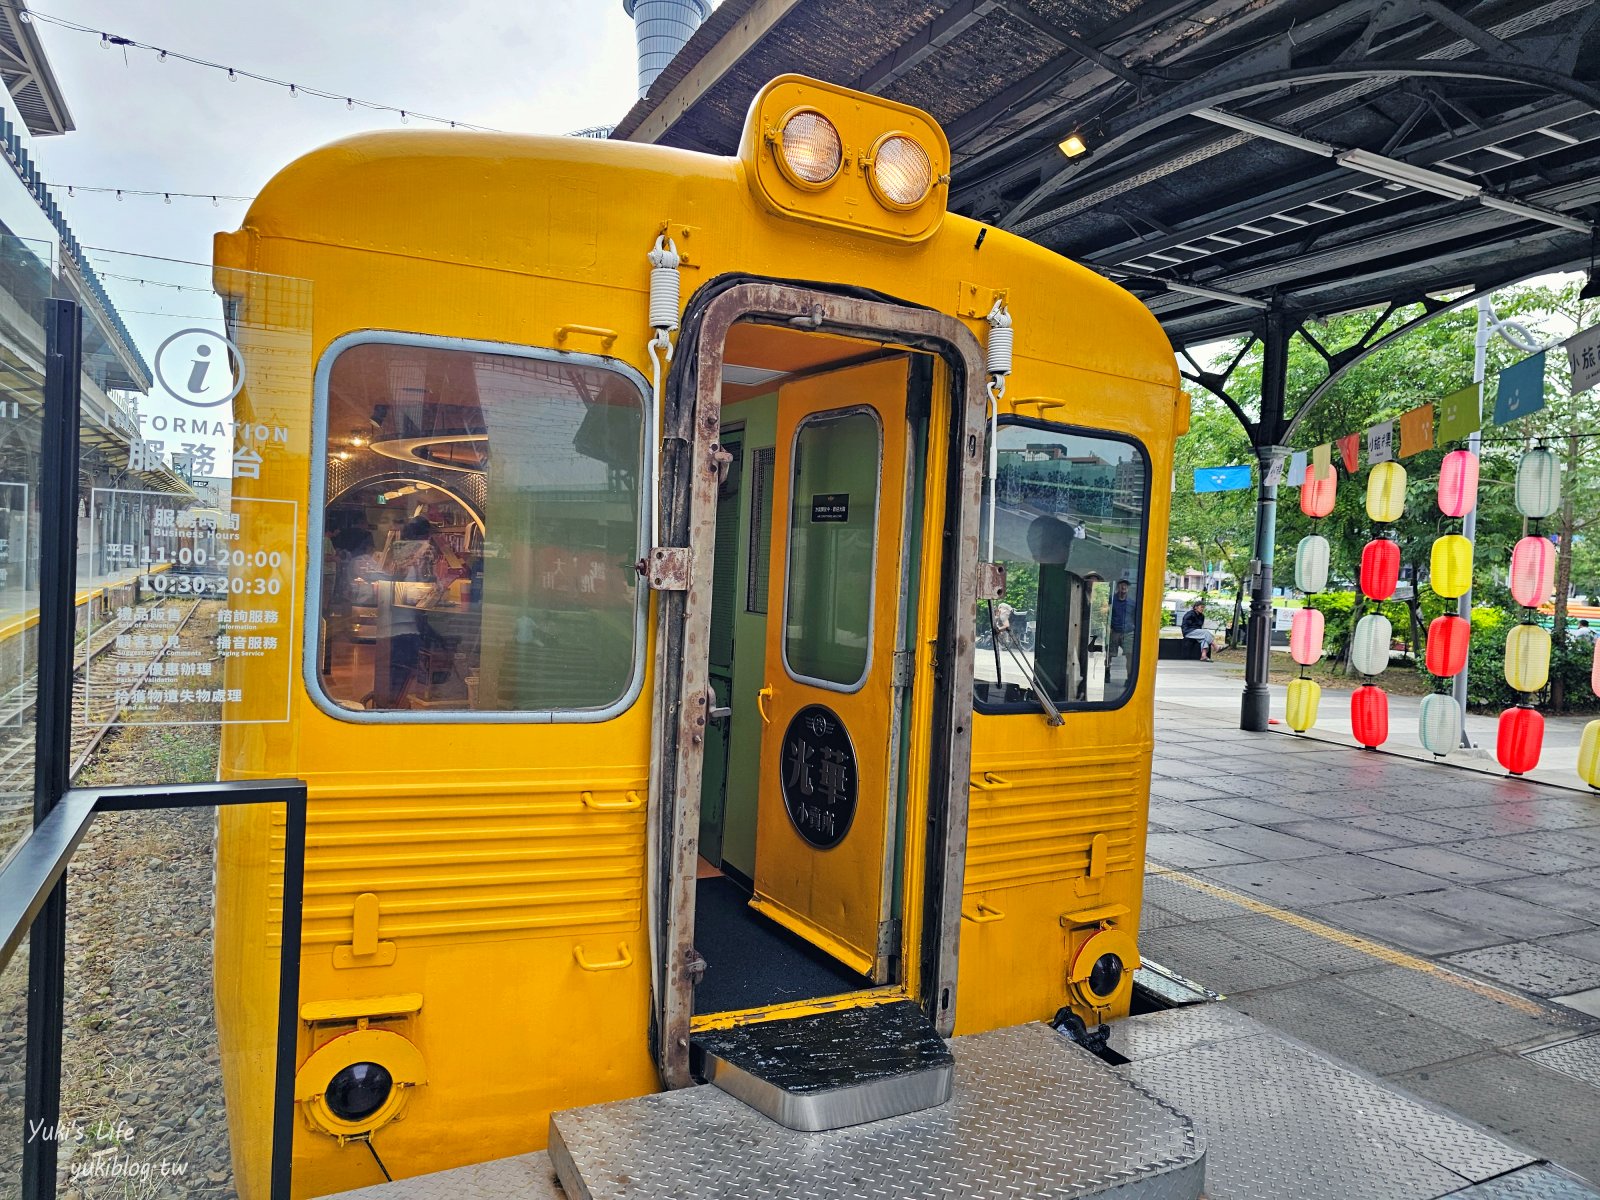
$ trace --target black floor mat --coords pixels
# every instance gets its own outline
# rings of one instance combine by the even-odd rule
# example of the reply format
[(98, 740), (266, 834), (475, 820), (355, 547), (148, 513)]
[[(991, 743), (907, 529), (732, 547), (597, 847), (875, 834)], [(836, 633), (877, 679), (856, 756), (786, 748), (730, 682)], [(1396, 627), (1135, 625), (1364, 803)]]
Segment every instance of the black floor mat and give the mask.
[(728, 878), (708, 878), (697, 881), (695, 947), (707, 962), (706, 972), (695, 993), (695, 1014), (727, 1011), (830, 995), (872, 986), (871, 981), (852, 972), (821, 951), (749, 908), (749, 894)]

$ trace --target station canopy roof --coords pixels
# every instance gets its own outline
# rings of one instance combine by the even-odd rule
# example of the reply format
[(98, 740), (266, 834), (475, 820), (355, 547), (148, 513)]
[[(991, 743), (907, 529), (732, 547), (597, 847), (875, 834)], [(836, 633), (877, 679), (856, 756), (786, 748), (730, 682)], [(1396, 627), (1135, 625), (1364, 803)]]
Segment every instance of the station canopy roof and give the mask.
[[(731, 155), (755, 92), (778, 73), (803, 73), (921, 107), (942, 123), (955, 151), (950, 209), (1031, 238), (1124, 284), (1150, 306), (1178, 347), (1254, 330), (1270, 304), (1298, 319), (1497, 287), (1540, 273), (1589, 265), (1600, 208), (1600, 4), (1589, 0), (991, 0), (724, 0), (612, 135)], [(1084, 151), (1071, 157), (1061, 145), (1075, 134)]]

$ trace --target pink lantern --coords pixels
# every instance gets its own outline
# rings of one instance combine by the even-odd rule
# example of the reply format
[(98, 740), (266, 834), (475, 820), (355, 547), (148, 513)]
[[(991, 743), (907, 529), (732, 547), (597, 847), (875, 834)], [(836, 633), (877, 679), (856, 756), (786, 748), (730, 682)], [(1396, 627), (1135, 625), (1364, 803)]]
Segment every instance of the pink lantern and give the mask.
[(1323, 652), (1325, 625), (1324, 613), (1316, 609), (1307, 607), (1295, 610), (1290, 635), (1291, 656), (1298, 665), (1309, 666), (1319, 661)]
[(1600, 697), (1600, 639), (1596, 639), (1591, 672), (1591, 690)]
[(1330, 514), (1334, 506), (1336, 487), (1336, 474), (1330, 466), (1327, 478), (1316, 479), (1316, 469), (1313, 467), (1308, 469), (1304, 482), (1300, 490), (1300, 506), (1303, 513), (1314, 519), (1320, 519)]
[(1536, 608), (1548, 602), (1552, 597), (1556, 562), (1555, 546), (1545, 537), (1530, 535), (1519, 540), (1513, 549), (1510, 577), (1512, 594), (1518, 603), (1530, 608)]
[(1397, 585), (1400, 567), (1400, 550), (1397, 542), (1384, 538), (1377, 538), (1367, 543), (1362, 552), (1360, 578), (1361, 591), (1370, 599), (1381, 601), (1392, 597)]
[(1535, 708), (1519, 706), (1504, 711), (1499, 718), (1496, 747), (1496, 758), (1510, 774), (1521, 775), (1537, 766), (1541, 754), (1544, 723), (1542, 715)]
[(1438, 505), (1444, 516), (1463, 517), (1475, 508), (1479, 481), (1480, 465), (1478, 456), (1469, 450), (1461, 449), (1446, 454), (1442, 461), (1438, 487)]

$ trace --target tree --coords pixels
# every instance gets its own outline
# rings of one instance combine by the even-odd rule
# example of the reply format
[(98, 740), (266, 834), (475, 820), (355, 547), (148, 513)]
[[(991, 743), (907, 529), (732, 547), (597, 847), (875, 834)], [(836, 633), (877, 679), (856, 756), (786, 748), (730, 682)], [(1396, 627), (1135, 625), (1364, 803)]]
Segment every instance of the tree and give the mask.
[(1253, 489), (1196, 494), (1193, 489), (1194, 470), (1223, 465), (1252, 463), (1254, 456), (1243, 429), (1220, 401), (1206, 393), (1191, 394), (1191, 432), (1178, 442), (1175, 451), (1176, 488), (1173, 499), (1168, 548), (1168, 567), (1205, 569), (1219, 560), (1235, 582), (1234, 626), (1241, 624), (1244, 585), (1253, 548), (1255, 505)]

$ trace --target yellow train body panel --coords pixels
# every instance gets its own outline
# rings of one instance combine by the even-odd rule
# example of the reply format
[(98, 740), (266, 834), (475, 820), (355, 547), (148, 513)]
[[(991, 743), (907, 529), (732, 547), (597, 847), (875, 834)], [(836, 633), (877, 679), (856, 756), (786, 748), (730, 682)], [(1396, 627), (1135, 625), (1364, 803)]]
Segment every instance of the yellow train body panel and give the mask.
[[(657, 596), (652, 596), (638, 690), (617, 715), (589, 723), (459, 721), (366, 723), (344, 719), (294, 678), (288, 722), (226, 728), (223, 777), (299, 776), (309, 786), (297, 1068), (329, 1042), (362, 1028), (395, 1031), (418, 1049), (426, 1076), (407, 1089), (402, 1113), (373, 1140), (397, 1177), (543, 1148), (550, 1111), (655, 1091), (647, 885)], [(1001, 292), (1016, 322), (1016, 353), (1001, 412), (1135, 438), (1149, 457), (1141, 577), (1160, 581), (1180, 394), (1170, 346), (1148, 311), (1106, 280), (1026, 241), (948, 213), (920, 242), (775, 214), (751, 188), (749, 155), (731, 159), (607, 141), (486, 134), (410, 132), (364, 135), (320, 149), (289, 165), (263, 189), (238, 232), (217, 237), (217, 269), (309, 282), (309, 359), (320, 365), (337, 340), (369, 330), (577, 352), (619, 360), (650, 378), (647, 249), (666, 230), (683, 253), (683, 298), (725, 274), (859, 288), (959, 318), (982, 343), (992, 296)], [(964, 1034), (1075, 1010), (1089, 1022), (1126, 1015), (1129, 987), (1097, 999), (1072, 982), (1074, 963), (1094, 936), (1137, 932), (1146, 834), (1160, 586), (1140, 590), (1137, 670), (1120, 707), (1066, 712), (1064, 729), (1025, 712), (974, 713), (955, 1030)], [(265, 1195), (284, 847), (282, 817), (241, 808), (223, 811), (218, 874), (217, 994), (240, 1195)], [(371, 1157), (320, 1122), (307, 1100), (296, 1115), (295, 1194), (314, 1196), (377, 1182)], [(904, 749), (903, 865), (893, 894), (913, 897), (923, 888), (929, 731), (912, 727)], [(236, 480), (236, 493), (313, 504), (311, 446), (289, 446), (259, 482)], [(920, 544), (934, 545), (945, 518), (931, 454)], [(271, 397), (284, 425), (311, 427), (313, 395)], [(299, 562), (293, 627), (314, 640), (319, 626)], [(939, 572), (920, 571), (914, 592), (924, 621), (939, 608)], [(919, 966), (906, 961), (898, 986), (917, 996)], [(908, 705), (933, 689), (933, 671), (917, 674)], [(912, 939), (920, 910), (909, 901), (900, 914)], [(250, 303), (287, 303), (267, 286)], [(384, 1011), (414, 994), (415, 1011)], [(229, 668), (248, 679), (250, 659)]]

